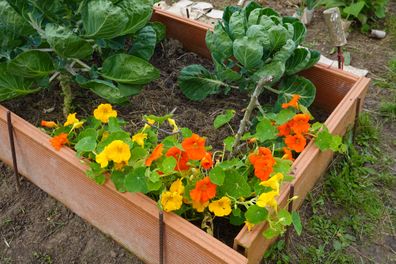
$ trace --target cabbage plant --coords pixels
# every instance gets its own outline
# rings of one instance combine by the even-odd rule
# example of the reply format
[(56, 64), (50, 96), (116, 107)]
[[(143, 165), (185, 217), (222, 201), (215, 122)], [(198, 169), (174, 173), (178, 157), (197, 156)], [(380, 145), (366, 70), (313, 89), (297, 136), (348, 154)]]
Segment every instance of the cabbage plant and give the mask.
[(291, 100), (294, 93), (301, 96), (300, 103), (307, 107), (313, 102), (316, 92), (314, 85), (307, 79), (296, 74), (305, 69), (312, 67), (320, 59), (320, 53), (300, 46), (306, 36), (306, 26), (296, 18), (280, 16), (277, 12), (270, 8), (264, 8), (255, 2), (251, 2), (244, 8), (230, 6), (225, 9), (222, 22), (218, 22), (213, 31), (208, 31), (206, 37), (206, 44), (211, 53), (214, 65), (214, 71), (212, 72), (200, 65), (191, 65), (181, 70), (178, 82), (184, 95), (193, 100), (202, 100), (212, 94), (227, 93), (232, 89), (238, 89), (242, 91), (252, 92), (260, 80), (270, 78), (264, 88), (279, 95), (275, 107), (279, 109), (280, 105)]
[(152, 13), (153, 0), (9, 0), (0, 0), (0, 44), (0, 101), (6, 100), (36, 92), (43, 88), (48, 87), (50, 82), (59, 79), (67, 105), (70, 101), (72, 81), (82, 87), (90, 89), (96, 94), (112, 103), (122, 103), (128, 101), (129, 97), (138, 94), (146, 84), (160, 77), (159, 70), (148, 62), (154, 53), (155, 45), (165, 37), (165, 28), (161, 23), (149, 23)]

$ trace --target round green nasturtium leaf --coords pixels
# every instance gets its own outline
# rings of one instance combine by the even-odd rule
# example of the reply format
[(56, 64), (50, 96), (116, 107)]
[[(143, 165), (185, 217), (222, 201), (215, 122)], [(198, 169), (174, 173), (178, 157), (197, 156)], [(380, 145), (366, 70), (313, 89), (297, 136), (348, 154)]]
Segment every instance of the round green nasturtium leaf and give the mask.
[(246, 220), (253, 224), (258, 224), (262, 222), (268, 218), (268, 212), (266, 208), (260, 207), (256, 205), (253, 205), (249, 207), (245, 214)]

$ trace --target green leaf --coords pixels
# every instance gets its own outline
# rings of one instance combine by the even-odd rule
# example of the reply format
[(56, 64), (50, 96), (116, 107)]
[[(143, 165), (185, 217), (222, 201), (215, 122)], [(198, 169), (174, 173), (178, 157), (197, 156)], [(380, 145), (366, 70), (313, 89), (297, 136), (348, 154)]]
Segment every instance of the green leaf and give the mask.
[(118, 1), (114, 4), (109, 0), (93, 0), (91, 1), (87, 1), (83, 3), (81, 11), (81, 16), (83, 24), (83, 27), (86, 33), (86, 37), (91, 38), (111, 39), (116, 37), (135, 33), (147, 24), (152, 14), (152, 0), (140, 0)]
[(111, 175), (111, 179), (114, 184), (116, 188), (119, 192), (124, 192), (126, 191), (125, 184), (124, 185), (125, 181), (126, 175), (124, 172), (114, 170)]
[(275, 121), (277, 125), (281, 125), (287, 122), (292, 119), (295, 115), (295, 112), (289, 108), (285, 109), (283, 109), (278, 113), (277, 113), (273, 119)]
[(265, 79), (271, 77), (272, 81), (268, 84), (274, 84), (280, 80), (285, 70), (285, 64), (282, 62), (278, 61), (274, 61), (268, 64), (265, 64), (260, 68), (252, 75), (252, 79), (256, 82), (258, 82), (262, 79)]
[(118, 87), (114, 85), (110, 82), (101, 80), (85, 80), (81, 81), (77, 81), (82, 87), (90, 89), (96, 94), (101, 97), (105, 99), (112, 104), (121, 104), (128, 101), (128, 97), (136, 95), (140, 93), (142, 89), (143, 89), (141, 85), (131, 85), (119, 84)]
[(249, 38), (245, 36), (246, 37), (240, 38), (235, 40), (233, 44), (233, 53), (235, 57), (242, 65), (248, 69), (251, 69), (259, 65), (262, 61), (263, 52), (263, 48), (261, 44), (253, 39), (249, 39)]
[(217, 116), (216, 117), (214, 121), (214, 127), (217, 129), (230, 122), (231, 120), (235, 115), (235, 110), (226, 110), (225, 114), (221, 114)]
[(277, 138), (278, 131), (276, 127), (272, 125), (272, 124), (271, 120), (265, 118), (257, 124), (256, 128), (256, 132), (255, 136), (260, 142), (264, 142), (268, 140), (273, 140)]
[(293, 211), (291, 215), (292, 217), (292, 222), (295, 230), (298, 235), (300, 236), (302, 232), (302, 225), (301, 220), (299, 214), (295, 211)]
[(332, 135), (329, 131), (327, 127), (324, 127), (317, 135), (317, 136), (314, 141), (315, 145), (322, 151), (329, 150), (343, 152), (344, 148), (342, 141), (342, 137), (338, 135)]
[(305, 26), (302, 22), (298, 21), (292, 24), (294, 28), (294, 33), (293, 40), (295, 41), (296, 45), (297, 46), (301, 44), (304, 40), (307, 32), (307, 30)]
[(265, 50), (269, 50), (271, 47), (268, 30), (262, 25), (253, 25), (249, 27), (246, 33), (246, 35), (248, 38), (249, 39), (253, 41), (253, 40), (260, 44), (263, 48)]
[(95, 139), (97, 139), (98, 135), (98, 133), (96, 129), (92, 128), (87, 128), (83, 130), (78, 134), (77, 141), (78, 141), (86, 137), (91, 137)]
[(148, 190), (147, 186), (145, 173), (146, 171), (146, 167), (140, 167), (130, 171), (126, 174), (125, 183), (125, 187), (128, 192), (139, 192), (146, 193)]
[[(14, 36), (11, 37), (16, 37), (25, 35), (29, 35), (33, 33), (34, 29), (24, 20), (22, 16), (15, 11), (7, 2), (7, 1), (2, 0), (1, 2), (0, 0), (0, 29), (2, 30), (2, 34), (8, 32)], [(2, 45), (4, 45), (4, 43), (2, 40)]]
[(316, 94), (316, 89), (313, 83), (309, 80), (300, 76), (294, 75), (283, 79), (279, 85), (279, 89), (280, 95), (279, 93), (278, 99), (275, 105), (275, 109), (281, 109), (281, 105), (290, 101), (295, 94), (300, 95), (299, 104), (306, 106), (304, 107), (309, 107), (313, 102), (315, 98)]
[(215, 68), (215, 74), (218, 79), (224, 81), (228, 82), (232, 82), (240, 80), (242, 76), (240, 72), (234, 71), (234, 69), (228, 67), (221, 62), (222, 60), (221, 55), (215, 54), (217, 53), (212, 53), (212, 57)]
[(80, 154), (84, 152), (90, 152), (94, 151), (97, 145), (96, 140), (97, 139), (92, 137), (88, 136), (90, 137), (85, 137), (78, 141), (76, 145), (74, 147), (76, 150), (78, 154)]
[(273, 174), (277, 173), (281, 173), (286, 177), (291, 171), (292, 163), (294, 163), (290, 160), (278, 158), (275, 158), (276, 163), (275, 164), (273, 168)]
[(46, 76), (55, 71), (55, 69), (51, 58), (49, 54), (45, 52), (34, 50), (30, 50), (20, 54), (10, 61), (8, 65), (8, 71), (13, 73), (15, 75), (28, 78), (35, 78), (42, 77)]
[(199, 101), (204, 99), (211, 94), (218, 92), (219, 87), (222, 85), (222, 82), (215, 79), (215, 77), (206, 69), (200, 65), (193, 64), (182, 69), (178, 79), (178, 83), (184, 95), (190, 99)]
[(214, 31), (208, 30), (206, 34), (206, 44), (209, 50), (213, 53), (215, 53), (219, 55), (221, 62), (221, 60), (232, 56), (233, 52), (233, 42), (225, 31), (220, 23), (215, 26)]
[(170, 173), (174, 172), (174, 168), (176, 167), (177, 163), (176, 159), (174, 157), (170, 156), (171, 157), (167, 157), (162, 161), (161, 166), (161, 171), (164, 173)]
[(37, 92), (42, 88), (34, 88), (32, 80), (26, 80), (22, 77), (10, 74), (7, 70), (6, 64), (0, 64), (0, 102), (3, 101), (26, 95)]
[(165, 39), (166, 35), (166, 28), (164, 24), (154, 21), (156, 22), (150, 22), (149, 24), (154, 30), (156, 34), (156, 42), (157, 44), (161, 42), (161, 41)]
[(231, 16), (229, 22), (228, 27), (229, 25), (229, 33), (233, 40), (244, 37), (245, 35), (245, 16), (243, 12), (234, 12)]
[(257, 206), (258, 205), (253, 205), (249, 207), (245, 214), (246, 219), (251, 223), (254, 224), (258, 224), (268, 219), (268, 212), (265, 208)]
[(292, 56), (287, 60), (286, 65), (286, 74), (288, 75), (292, 75), (297, 73), (301, 71), (306, 68), (306, 67), (310, 61), (311, 55), (310, 51), (306, 48), (297, 48), (294, 52)]
[(102, 69), (101, 75), (105, 78), (121, 83), (130, 84), (146, 84), (150, 82), (159, 78), (160, 74), (159, 70), (149, 63), (143, 59), (139, 58), (135, 56), (124, 54), (116, 54), (106, 59), (103, 64)]
[(193, 132), (188, 128), (186, 128), (184, 127), (180, 129), (182, 134), (183, 138), (187, 138), (192, 136)]
[(271, 239), (276, 237), (280, 235), (281, 234), (281, 230), (277, 229), (270, 228), (266, 229), (263, 233), (263, 236), (267, 239)]
[(282, 225), (287, 226), (292, 224), (292, 217), (290, 213), (286, 210), (285, 209), (281, 209), (278, 213), (278, 215), (279, 221)]
[(225, 150), (231, 152), (233, 149), (233, 145), (235, 141), (235, 137), (233, 136), (228, 136), (228, 137), (224, 139), (223, 143), (225, 146)]
[(53, 24), (47, 24), (45, 30), (45, 35), (47, 40), (49, 44), (55, 51), (59, 56), (66, 58), (72, 58), (83, 59), (89, 56), (93, 53), (93, 49), (90, 43), (76, 35), (69, 29), (62, 26), (57, 25)]
[(107, 145), (108, 145), (115, 140), (120, 140), (130, 145), (132, 144), (131, 138), (129, 134), (130, 133), (128, 133), (124, 131), (118, 131), (113, 133), (112, 133), (106, 138), (100, 142), (98, 143), (97, 152), (98, 153), (102, 152)]
[(223, 169), (221, 167), (217, 166), (216, 165), (209, 173), (209, 177), (211, 182), (219, 186), (223, 185), (225, 177), (225, 173)]
[(287, 61), (292, 55), (296, 48), (296, 46), (295, 42), (289, 39), (288, 39), (286, 43), (280, 50), (275, 53), (273, 57), (273, 61), (277, 61), (283, 63), (284, 65)]
[(157, 42), (156, 32), (153, 28), (152, 26), (148, 25), (143, 28), (137, 32), (133, 39), (133, 44), (129, 52), (131, 54), (141, 58), (145, 60), (150, 60), (154, 53), (156, 44)]
[(247, 179), (240, 174), (237, 170), (227, 170), (225, 173), (225, 178), (222, 186), (218, 186), (219, 197), (223, 196), (224, 195), (229, 195), (237, 199), (241, 197), (246, 197), (250, 195), (251, 194), (251, 190), (250, 186), (247, 181)]
[(352, 15), (353, 16), (357, 18), (361, 11), (362, 11), (366, 4), (365, 1), (357, 1), (359, 2), (352, 3), (352, 4), (348, 6), (343, 9), (343, 13), (344, 13), (348, 16)]
[(271, 28), (268, 33), (269, 33), (269, 37), (272, 51), (276, 51), (280, 49), (283, 45), (285, 45), (287, 41), (288, 31), (282, 26), (280, 26), (276, 25)]

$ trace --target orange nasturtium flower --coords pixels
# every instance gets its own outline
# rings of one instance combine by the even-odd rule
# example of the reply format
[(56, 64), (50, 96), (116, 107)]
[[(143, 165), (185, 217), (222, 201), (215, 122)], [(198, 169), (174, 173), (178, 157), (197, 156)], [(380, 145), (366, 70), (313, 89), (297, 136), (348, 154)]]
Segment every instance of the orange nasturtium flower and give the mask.
[(270, 149), (264, 147), (260, 147), (257, 154), (255, 153), (249, 155), (249, 160), (254, 167), (254, 173), (256, 177), (263, 181), (267, 180), (272, 172), (273, 172), (273, 167), (275, 164), (275, 160), (272, 155), (272, 153)]
[(198, 181), (194, 189), (190, 191), (190, 196), (193, 201), (198, 202), (202, 204), (204, 204), (216, 195), (216, 190), (217, 186), (215, 184), (211, 183), (209, 178), (208, 176), (203, 179)]
[(205, 156), (202, 159), (200, 163), (203, 168), (207, 170), (211, 168), (213, 166), (213, 162), (211, 153), (210, 152), (206, 152)]
[(277, 127), (278, 131), (279, 131), (278, 136), (286, 136), (290, 135), (291, 131), (290, 123), (288, 122), (286, 123), (281, 125)]
[(57, 124), (53, 121), (48, 121), (42, 120), (41, 122), (41, 126), (43, 127), (52, 128), (57, 127)]
[(193, 160), (200, 160), (204, 157), (206, 152), (205, 147), (205, 139), (201, 137), (196, 134), (193, 134), (192, 136), (183, 140), (182, 145), (183, 149), (187, 152), (189, 158)]
[(297, 135), (290, 135), (285, 138), (285, 143), (288, 147), (288, 148), (297, 152), (298, 153), (302, 152), (304, 149), (306, 145), (306, 140), (304, 136), (300, 134), (295, 134)]
[(212, 201), (209, 205), (209, 211), (213, 212), (215, 215), (216, 216), (221, 217), (226, 216), (230, 214), (232, 210), (231, 207), (231, 201), (229, 197), (224, 196), (220, 199), (215, 201)]
[(69, 142), (67, 138), (68, 136), (68, 134), (64, 133), (62, 133), (50, 139), (50, 142), (55, 149), (59, 151), (63, 145), (68, 144)]
[(287, 159), (293, 161), (294, 161), (294, 160), (291, 150), (285, 147), (283, 149), (284, 154), (282, 158), (283, 159)]
[(283, 103), (282, 106), (282, 108), (285, 109), (289, 107), (292, 107), (298, 109), (298, 102), (301, 97), (299, 96), (301, 95), (295, 94), (291, 97), (293, 98), (287, 103)]
[(161, 143), (162, 144), (158, 144), (154, 149), (152, 153), (147, 159), (145, 163), (146, 166), (151, 166), (152, 162), (158, 159), (162, 156), (162, 152), (163, 152), (164, 145)]
[(296, 114), (291, 121), (289, 121), (291, 128), (295, 134), (303, 134), (308, 132), (310, 127), (309, 120), (310, 120), (310, 116), (307, 114)]
[(110, 117), (117, 117), (117, 111), (113, 110), (111, 105), (109, 104), (100, 104), (94, 111), (94, 117), (98, 120), (99, 120), (103, 123), (108, 123)]
[(175, 147), (172, 147), (167, 151), (165, 155), (168, 157), (172, 156), (173, 157), (176, 159), (177, 163), (175, 167), (175, 170), (180, 171), (184, 171), (189, 169), (189, 167), (187, 164), (188, 160), (188, 156), (186, 152), (181, 150), (178, 148), (174, 146)]

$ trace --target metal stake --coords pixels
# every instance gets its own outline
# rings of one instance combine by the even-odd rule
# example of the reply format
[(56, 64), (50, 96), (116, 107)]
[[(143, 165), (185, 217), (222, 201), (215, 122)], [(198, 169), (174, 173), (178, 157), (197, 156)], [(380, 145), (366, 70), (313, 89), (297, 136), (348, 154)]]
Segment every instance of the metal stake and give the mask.
[[(285, 238), (285, 246), (287, 247), (289, 243), (290, 237), (291, 227), (288, 227), (286, 231)], [(292, 184), (290, 185), (289, 196), (289, 200), (293, 198), (294, 196), (294, 184)], [(291, 200), (288, 205), (288, 212), (291, 213), (293, 208), (293, 201), (295, 200)]]
[(356, 100), (355, 117), (352, 133), (352, 142), (355, 143), (356, 131), (358, 126), (360, 114), (361, 97), (360, 99), (359, 96)]
[(161, 209), (159, 212), (159, 262), (160, 264), (164, 264), (164, 227), (163, 216), (163, 212)]
[(337, 49), (338, 66), (338, 68), (343, 70), (344, 66), (344, 58), (342, 50), (342, 47), (340, 46), (338, 46)]
[(11, 112), (9, 111), (7, 111), (7, 122), (9, 137), (10, 146), (11, 150), (13, 165), (14, 174), (16, 182), (16, 189), (18, 193), (20, 190), (20, 185), (18, 168), (17, 163), (15, 147), (14, 138), (12, 121), (11, 116)]

